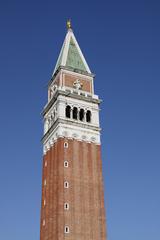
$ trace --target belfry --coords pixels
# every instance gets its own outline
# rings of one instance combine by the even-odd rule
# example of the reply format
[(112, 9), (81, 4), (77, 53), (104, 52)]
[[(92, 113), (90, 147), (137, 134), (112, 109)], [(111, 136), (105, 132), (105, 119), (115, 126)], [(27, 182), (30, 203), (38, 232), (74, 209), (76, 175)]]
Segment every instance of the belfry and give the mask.
[(42, 188), (41, 218), (40, 227), (40, 240), (106, 240), (106, 227), (102, 170), (100, 135), (99, 114), (99, 108), (100, 100), (94, 92), (94, 76), (91, 72), (73, 32), (70, 20), (67, 24), (68, 30), (50, 81), (48, 85), (48, 101), (44, 108), (42, 113), (44, 121), (44, 134), (42, 139), (43, 145), (43, 165)]

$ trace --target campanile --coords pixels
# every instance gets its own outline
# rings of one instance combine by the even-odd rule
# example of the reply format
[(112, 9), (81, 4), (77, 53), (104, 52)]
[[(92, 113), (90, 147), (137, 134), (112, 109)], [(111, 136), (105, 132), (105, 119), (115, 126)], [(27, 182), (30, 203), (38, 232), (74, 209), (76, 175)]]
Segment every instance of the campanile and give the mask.
[(43, 145), (43, 165), (42, 188), (41, 218), (40, 227), (40, 240), (106, 240), (106, 234), (104, 200), (101, 153), (99, 114), (99, 107), (100, 101), (98, 97), (94, 92), (94, 77), (84, 57), (73, 32), (70, 21), (67, 21), (68, 30), (61, 50), (51, 79), (48, 85), (48, 101), (43, 110), (44, 128), (44, 134), (42, 139)]

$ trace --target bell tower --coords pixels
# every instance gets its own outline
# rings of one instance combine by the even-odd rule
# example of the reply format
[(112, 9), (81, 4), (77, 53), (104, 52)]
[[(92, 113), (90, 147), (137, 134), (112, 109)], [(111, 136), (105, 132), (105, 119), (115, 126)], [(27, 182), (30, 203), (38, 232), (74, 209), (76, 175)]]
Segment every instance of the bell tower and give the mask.
[(42, 139), (43, 145), (43, 165), (42, 188), (41, 218), (40, 229), (40, 240), (106, 240), (105, 216), (101, 153), (99, 115), (99, 107), (100, 101), (98, 97), (94, 92), (94, 77), (84, 57), (72, 30), (70, 20), (67, 23), (68, 30), (61, 50), (51, 79), (48, 85), (48, 101), (43, 110), (44, 128), (44, 134)]

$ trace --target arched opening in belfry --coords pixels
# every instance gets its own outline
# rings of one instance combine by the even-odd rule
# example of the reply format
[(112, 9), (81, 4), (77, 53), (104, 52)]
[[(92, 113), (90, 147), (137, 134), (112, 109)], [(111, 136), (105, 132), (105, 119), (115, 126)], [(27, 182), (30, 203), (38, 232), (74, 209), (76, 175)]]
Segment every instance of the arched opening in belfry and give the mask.
[(86, 120), (87, 122), (91, 122), (91, 111), (89, 110), (87, 110), (86, 115)]
[(79, 120), (82, 121), (84, 120), (84, 109), (80, 109), (79, 114)]
[(68, 104), (68, 106), (66, 106), (66, 117), (69, 118), (71, 117), (71, 108)]
[(73, 110), (73, 119), (77, 120), (78, 116), (78, 111), (77, 107), (74, 107)]

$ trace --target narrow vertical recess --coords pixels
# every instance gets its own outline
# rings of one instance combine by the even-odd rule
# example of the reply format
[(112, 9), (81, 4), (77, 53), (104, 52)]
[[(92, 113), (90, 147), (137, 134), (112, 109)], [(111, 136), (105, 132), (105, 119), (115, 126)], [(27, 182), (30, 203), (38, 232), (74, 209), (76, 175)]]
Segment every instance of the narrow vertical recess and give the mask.
[(48, 219), (48, 234), (49, 238), (51, 238), (52, 232), (52, 216), (50, 214), (52, 206), (52, 198), (51, 194), (52, 190), (52, 177), (53, 177), (51, 173), (52, 169), (52, 148), (51, 146), (49, 153), (49, 159), (50, 159), (49, 163), (48, 176), (48, 193), (49, 197), (48, 206), (48, 216), (49, 214)]
[(52, 167), (51, 165), (52, 171), (52, 194), (51, 192), (52, 200), (52, 215), (53, 219), (52, 226), (52, 238), (53, 240), (55, 236), (56, 224), (56, 201), (55, 196), (57, 192), (56, 191), (56, 176), (55, 172), (56, 166), (56, 154), (55, 156), (56, 148), (56, 144), (55, 142), (52, 148)]
[(88, 158), (89, 162), (88, 160), (89, 174), (90, 178), (89, 181), (89, 200), (90, 206), (89, 210), (90, 214), (90, 239), (94, 239), (93, 236), (93, 227), (95, 227), (94, 222), (93, 206), (94, 193), (93, 184), (94, 184), (93, 181), (93, 164), (92, 160), (93, 162), (91, 151), (91, 143), (89, 143), (88, 146)]
[(49, 236), (49, 224), (50, 226), (49, 220), (50, 216), (49, 212), (50, 200), (50, 195), (49, 191), (50, 187), (50, 166), (51, 158), (50, 160), (51, 154), (51, 150), (50, 150), (47, 152), (48, 166), (46, 170), (46, 182), (45, 191), (46, 199), (48, 199), (48, 203), (45, 209), (46, 209), (46, 220), (45, 218), (46, 224), (46, 235)]
[[(82, 171), (81, 176), (83, 180), (82, 183), (82, 192), (83, 198), (84, 200), (85, 198), (85, 202), (83, 199), (82, 203), (82, 213), (83, 217), (82, 226), (82, 231), (85, 233), (87, 233), (87, 230), (89, 230), (87, 226), (87, 204), (88, 206), (87, 201), (88, 199), (87, 198), (88, 194), (87, 196), (87, 191), (86, 187), (89, 187), (87, 186), (88, 184), (88, 180), (87, 163), (88, 159), (87, 161), (87, 147), (85, 142), (82, 142), (82, 150), (83, 148), (82, 157)], [(85, 240), (85, 235), (83, 235), (82, 238), (82, 240)], [(89, 235), (88, 238), (89, 240)]]
[(42, 175), (42, 191), (41, 206), (41, 211), (40, 226), (40, 240), (42, 240), (44, 237), (43, 238), (44, 234), (43, 226), (44, 212), (43, 204), (44, 198), (44, 189), (43, 185), (45, 172), (44, 170), (45, 166), (44, 168), (44, 164), (46, 157), (46, 155), (43, 156), (43, 160)]
[[(53, 153), (54, 145), (52, 145), (50, 150), (51, 150), (50, 156), (51, 160), (50, 167), (50, 190), (49, 188), (50, 196), (50, 202), (49, 213), (53, 212), (53, 201), (52, 197), (53, 187), (53, 172), (52, 170), (53, 166), (52, 168), (53, 164)], [(49, 233), (50, 238), (52, 238), (53, 234), (52, 228), (53, 224), (53, 216), (54, 215), (50, 216), (50, 220)]]
[(55, 150), (54, 157), (54, 194), (53, 192), (54, 196), (53, 194), (54, 204), (54, 214), (53, 212), (54, 216), (54, 237), (57, 238), (58, 236), (58, 181), (59, 183), (58, 176), (58, 161), (57, 152), (58, 154), (57, 147), (58, 143), (56, 141), (55, 145), (54, 150), (55, 148), (54, 152)]
[[(80, 232), (83, 233), (83, 221), (81, 221), (81, 218), (82, 220), (84, 216), (83, 213), (83, 209), (84, 211), (83, 204), (84, 200), (83, 195), (83, 177), (82, 179), (83, 173), (83, 153), (81, 154), (79, 154), (79, 171), (80, 187), (80, 204), (81, 202), (80, 206)], [(79, 153), (81, 153), (81, 149), (83, 149), (82, 146), (83, 148), (83, 143), (81, 142), (79, 142)], [(82, 239), (83, 240), (83, 236)]]
[[(53, 202), (52, 198), (53, 188), (53, 169), (52, 171), (53, 165), (53, 153), (54, 145), (52, 145), (51, 149), (51, 153), (50, 158), (51, 156), (50, 169), (50, 190), (49, 188), (50, 196), (50, 206), (49, 211), (50, 213), (53, 212)], [(53, 218), (53, 214), (51, 217), (50, 215), (50, 233), (51, 239), (53, 234), (52, 234)]]
[(63, 186), (64, 178), (64, 170), (63, 166), (64, 152), (64, 141), (61, 137), (58, 141), (57, 154), (57, 161), (58, 169), (57, 167), (58, 173), (58, 197), (57, 201), (58, 209), (57, 207), (58, 213), (58, 217), (57, 215), (58, 221), (58, 239), (63, 239), (64, 233), (64, 211), (63, 207), (64, 199), (64, 184)]
[(75, 223), (74, 230), (78, 237), (79, 235), (80, 237), (81, 229), (81, 217), (80, 219), (81, 213), (81, 204), (80, 187), (81, 178), (80, 173), (80, 142), (75, 140), (73, 140), (74, 144), (73, 147), (74, 155), (73, 153), (74, 163), (73, 161), (74, 167), (74, 178), (73, 185), (75, 194), (74, 195), (74, 203), (75, 213), (74, 215), (75, 219)]
[(93, 204), (95, 220), (94, 223), (96, 227), (97, 228), (93, 228), (93, 233), (94, 239), (101, 239), (100, 236), (100, 231), (99, 210), (99, 192), (99, 174), (98, 176), (99, 172), (97, 166), (97, 146), (95, 144), (91, 144), (91, 151), (93, 167), (93, 181), (94, 187)]
[[(43, 226), (43, 236), (45, 237), (47, 234), (47, 230), (46, 226), (47, 220), (47, 211), (46, 207), (43, 207), (43, 211), (42, 209), (43, 213), (43, 217), (42, 221), (45, 220), (45, 226)], [(47, 192), (46, 188), (47, 186), (43, 184), (43, 187), (42, 185), (44, 195), (43, 196), (43, 202), (47, 197)], [(47, 175), (48, 167), (44, 167), (44, 175), (43, 182), (44, 184), (44, 180), (47, 179)], [(45, 156), (45, 158), (48, 162), (49, 156), (49, 152), (47, 152)]]
[[(69, 196), (67, 197), (69, 197), (70, 205), (70, 224), (71, 230), (70, 239), (73, 240), (74, 240), (75, 236), (75, 230), (74, 226), (75, 226), (74, 218), (75, 220), (74, 215), (74, 211), (75, 207), (74, 198), (75, 191), (73, 186), (71, 186), (71, 191)], [(70, 151), (68, 155), (68, 158), (70, 162), (71, 167), (70, 165), (70, 170), (71, 168), (70, 176), (70, 181), (71, 181), (73, 185), (74, 183), (74, 150), (73, 152), (74, 146), (74, 141), (72, 140), (70, 140)]]
[(99, 178), (99, 182), (100, 196), (100, 213), (101, 225), (100, 223), (101, 229), (101, 239), (105, 239), (104, 240), (107, 238), (106, 227), (106, 219), (105, 214), (104, 197), (104, 188), (103, 183), (102, 168), (101, 151), (101, 146), (97, 146), (97, 157), (99, 165), (99, 173), (101, 173)]

